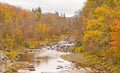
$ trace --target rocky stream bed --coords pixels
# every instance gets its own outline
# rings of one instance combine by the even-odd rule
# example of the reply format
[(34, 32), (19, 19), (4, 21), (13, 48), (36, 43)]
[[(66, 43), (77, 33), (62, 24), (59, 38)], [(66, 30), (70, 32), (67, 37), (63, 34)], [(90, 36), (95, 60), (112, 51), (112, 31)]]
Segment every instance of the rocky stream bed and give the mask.
[[(92, 69), (88, 68), (89, 67), (84, 67), (84, 68), (79, 66), (79, 68), (76, 68), (75, 63), (68, 61), (65, 60), (61, 58), (61, 55), (69, 55), (70, 53), (71, 52), (67, 52), (67, 49), (73, 46), (75, 45), (73, 44), (75, 44), (73, 39), (69, 37), (65, 37), (65, 38), (59, 41), (51, 43), (52, 44), (40, 46), (35, 48), (30, 49), (30, 52), (23, 54), (18, 60), (18, 61), (28, 65), (28, 66), (25, 67), (18, 70), (17, 73), (93, 73)], [(0, 73), (4, 73), (4, 69), (6, 68), (2, 68), (5, 66), (2, 66), (2, 63), (0, 66), (1, 70), (0, 68), (1, 72)], [(3, 58), (0, 59), (2, 59), (9, 62), (9, 60), (7, 60), (7, 56), (6, 58), (5, 54)], [(2, 54), (1, 58), (3, 56)], [(3, 60), (2, 62), (4, 62)]]
[[(71, 62), (65, 60), (60, 57), (62, 55), (70, 54), (70, 52), (67, 52), (67, 49), (71, 47), (75, 44), (71, 38), (68, 37), (64, 38), (64, 39), (57, 42), (55, 42), (51, 44), (38, 47), (35, 50), (35, 48), (30, 50), (32, 51), (27, 54), (25, 55), (27, 56), (22, 56), (20, 60), (18, 61), (27, 62), (30, 64), (29, 67), (27, 67), (23, 69), (19, 69), (18, 72), (19, 73), (90, 73), (93, 71), (90, 68), (86, 67), (84, 68), (80, 67), (79, 69), (75, 67), (75, 64)], [(65, 52), (60, 52), (63, 51)], [(30, 55), (32, 54), (33, 56)]]

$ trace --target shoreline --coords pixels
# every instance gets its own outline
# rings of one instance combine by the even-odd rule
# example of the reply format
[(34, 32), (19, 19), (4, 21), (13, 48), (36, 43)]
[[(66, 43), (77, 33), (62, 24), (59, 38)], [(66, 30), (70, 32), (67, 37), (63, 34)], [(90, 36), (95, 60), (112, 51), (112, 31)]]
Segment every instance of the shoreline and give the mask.
[(104, 69), (98, 69), (93, 65), (89, 65), (85, 63), (82, 61), (82, 56), (83, 58), (82, 54), (78, 53), (79, 54), (73, 54), (65, 55), (61, 55), (61, 59), (62, 58), (66, 60), (76, 64), (76, 68), (80, 69), (78, 68), (80, 67), (85, 68), (86, 67), (90, 68), (93, 72), (94, 73), (113, 73), (111, 71)]

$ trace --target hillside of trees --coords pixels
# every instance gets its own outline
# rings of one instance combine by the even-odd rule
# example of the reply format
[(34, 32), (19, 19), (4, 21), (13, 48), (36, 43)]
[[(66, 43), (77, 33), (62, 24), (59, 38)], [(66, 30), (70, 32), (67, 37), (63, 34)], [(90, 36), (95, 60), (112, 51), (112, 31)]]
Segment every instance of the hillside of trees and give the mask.
[[(19, 68), (19, 65), (17, 64), (16, 57), (20, 54), (24, 52), (30, 51), (28, 50), (31, 48), (35, 48), (42, 45), (48, 44), (50, 42), (56, 41), (62, 37), (65, 37), (63, 36), (73, 34), (75, 27), (72, 27), (74, 22), (72, 18), (67, 18), (64, 16), (59, 16), (59, 14), (58, 13), (54, 14), (51, 13), (41, 14), (41, 9), (39, 8), (34, 9), (31, 11), (19, 8), (11, 5), (0, 3), (0, 56), (0, 67), (3, 62), (2, 61), (2, 53), (4, 53), (8, 58), (14, 62), (15, 62), (15, 66), (12, 66), (8, 64), (10, 63), (5, 63), (7, 71), (11, 73), (12, 72), (18, 68)], [(71, 28), (73, 29), (68, 29)]]
[[(83, 31), (83, 37), (79, 39), (78, 43), (77, 43), (75, 48), (72, 49), (73, 52), (77, 53), (81, 53), (83, 54), (83, 58), (81, 59), (78, 59), (78, 61), (76, 61), (72, 59), (73, 61), (82, 63), (84, 62), (87, 65), (95, 67), (99, 69), (100, 70), (106, 69), (111, 71), (111, 73), (119, 73), (120, 71), (120, 1), (118, 0), (87, 0), (84, 7), (82, 11), (80, 11), (80, 16), (79, 20), (82, 21), (82, 25), (84, 26)], [(81, 61), (82, 59), (82, 62)]]
[[(77, 43), (74, 47), (69, 50), (71, 52), (75, 54), (77, 53), (82, 54), (82, 59), (78, 59), (78, 61), (77, 61), (73, 59), (71, 60), (73, 61), (85, 64), (86, 65), (94, 67), (99, 67), (100, 70), (108, 70), (112, 73), (119, 73), (120, 71), (120, 0), (87, 0), (84, 7), (83, 7), (82, 11), (79, 11), (79, 15), (77, 17), (73, 18), (68, 18), (64, 16), (59, 16), (59, 15), (56, 11), (56, 14), (49, 13), (43, 14), (41, 14), (41, 10), (40, 8), (34, 9), (31, 11), (19, 8), (19, 7), (12, 6), (7, 4), (0, 3), (0, 52), (4, 52), (11, 60), (14, 60), (15, 58), (20, 52), (25, 51), (29, 48), (34, 48), (38, 46), (46, 44), (52, 41), (57, 41), (55, 40), (61, 39), (62, 36), (72, 36), (75, 40)], [(64, 56), (62, 57), (66, 59), (69, 56)]]
[(73, 24), (69, 24), (71, 20), (72, 23), (72, 19), (67, 19), (56, 14), (51, 14), (49, 13), (42, 15), (40, 10), (39, 9), (39, 8), (32, 11), (34, 12), (19, 8), (6, 4), (4, 4), (0, 3), (0, 49), (2, 50), (6, 50), (10, 52), (14, 51), (15, 50), (23, 50), (25, 48), (33, 48), (38, 45), (42, 45), (42, 44), (46, 43), (51, 40), (55, 40), (59, 38), (59, 37), (63, 35), (70, 34), (70, 33), (68, 32), (73, 31), (69, 29), (70, 25), (72, 25)]

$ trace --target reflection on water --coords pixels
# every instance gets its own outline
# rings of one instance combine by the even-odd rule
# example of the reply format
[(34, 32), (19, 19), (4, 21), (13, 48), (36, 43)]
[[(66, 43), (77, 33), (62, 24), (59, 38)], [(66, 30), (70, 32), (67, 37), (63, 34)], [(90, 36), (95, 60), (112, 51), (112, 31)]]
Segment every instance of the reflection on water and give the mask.
[[(52, 50), (46, 50), (46, 52), (44, 52), (38, 55), (39, 57), (48, 56), (48, 58), (43, 58), (45, 59), (41, 58), (43, 59), (36, 59), (35, 62), (35, 68), (37, 70), (30, 73), (36, 73), (49, 72), (58, 72), (56, 71), (66, 70), (64, 68), (66, 67), (64, 66), (69, 66), (71, 63), (60, 58), (60, 55), (64, 53), (60, 52), (59, 52)], [(58, 69), (59, 66), (60, 66), (62, 67)], [(36, 63), (39, 61), (40, 61), (40, 63)]]
[(39, 66), (41, 61), (38, 59), (36, 61), (35, 59), (36, 66)]
[(27, 53), (23, 55), (22, 55), (19, 60), (19, 61), (24, 62), (34, 63), (34, 54), (32, 53)]
[[(60, 59), (60, 55), (66, 54), (70, 54), (68, 53), (61, 52), (55, 51), (56, 50), (55, 49), (62, 50), (60, 49), (64, 50), (69, 47), (75, 44), (71, 43), (71, 42), (68, 38), (70, 37), (65, 38), (67, 39), (62, 40), (55, 44), (53, 44), (49, 46), (44, 46), (39, 49), (32, 49), (31, 53), (27, 54), (24, 55), (24, 57), (23, 55), (19, 61), (32, 63), (31, 65), (33, 66), (34, 64), (35, 71), (32, 71), (26, 72), (26, 68), (25, 71), (23, 68), (23, 72), (19, 71), (21, 72), (19, 73), (91, 73), (91, 69), (87, 68), (83, 68), (79, 69), (75, 68), (75, 67), (74, 63), (69, 62), (64, 60), (61, 58)], [(55, 50), (51, 50), (53, 49), (54, 49)], [(31, 54), (34, 53), (36, 54)], [(50, 50), (47, 50), (48, 49)]]
[[(40, 54), (25, 54), (24, 57), (23, 55), (19, 61), (33, 63), (35, 67), (35, 71), (31, 71), (30, 73), (35, 73), (50, 72), (56, 72), (62, 70), (67, 70), (65, 68), (66, 66), (70, 66), (71, 62), (66, 61), (60, 58), (60, 55), (64, 53), (60, 52), (59, 52), (52, 50), (54, 51), (48, 50), (46, 50), (46, 51)], [(40, 57), (39, 58), (35, 58), (36, 55)], [(48, 56), (48, 58), (43, 58), (44, 57), (45, 57)], [(60, 65), (61, 68), (59, 68)], [(40, 58), (41, 56), (42, 58)]]

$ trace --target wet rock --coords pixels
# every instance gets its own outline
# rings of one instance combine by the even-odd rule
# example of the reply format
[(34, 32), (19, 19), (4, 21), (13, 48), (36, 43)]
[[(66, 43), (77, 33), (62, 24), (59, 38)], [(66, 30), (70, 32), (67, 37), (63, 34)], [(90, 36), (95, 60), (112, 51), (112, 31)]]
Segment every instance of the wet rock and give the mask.
[(4, 53), (0, 52), (0, 61), (3, 62), (8, 60), (8, 58)]
[(55, 69), (62, 69), (64, 67), (61, 66), (59, 66)]
[(62, 61), (57, 61), (62, 63), (64, 62)]
[(6, 71), (5, 67), (5, 63), (10, 63), (11, 62), (7, 56), (2, 52), (0, 52), (0, 72), (4, 72), (3, 73)]
[(33, 71), (35, 71), (35, 68), (26, 68), (26, 70)]

